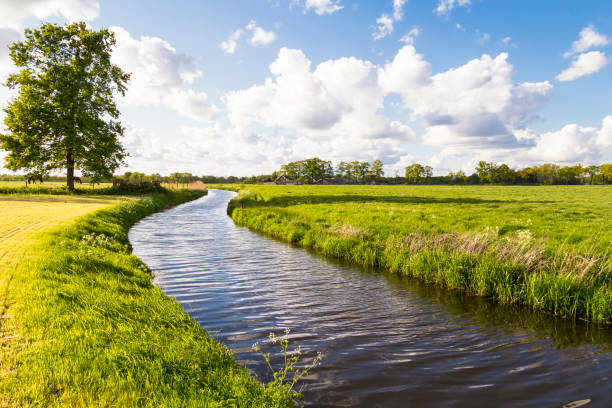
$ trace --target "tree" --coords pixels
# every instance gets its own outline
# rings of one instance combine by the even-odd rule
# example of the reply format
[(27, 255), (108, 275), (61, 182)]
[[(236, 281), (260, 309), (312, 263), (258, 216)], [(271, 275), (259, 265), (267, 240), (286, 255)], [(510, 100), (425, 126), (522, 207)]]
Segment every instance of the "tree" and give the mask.
[(406, 171), (405, 176), (410, 182), (415, 183), (423, 183), (426, 178), (432, 177), (433, 173), (432, 167), (428, 166), (424, 166), (420, 164), (416, 163), (406, 167)]
[(600, 171), (603, 182), (608, 184), (612, 184), (612, 164), (608, 163), (600, 165)]
[(74, 191), (74, 172), (77, 168), (85, 176), (97, 179), (112, 176), (113, 171), (120, 166), (127, 155), (118, 139), (125, 131), (118, 120), (119, 112), (114, 101), (115, 92), (124, 96), (129, 75), (110, 62), (111, 52), (115, 44), (114, 34), (106, 29), (96, 31), (88, 29), (84, 21), (63, 26), (45, 23), (38, 29), (25, 29), (25, 40), (12, 43), (9, 48), (11, 58), (20, 71), (9, 76), (6, 86), (18, 90), (18, 96), (5, 108), (6, 116), (4, 121), (9, 133), (0, 136), (0, 148), (9, 152), (5, 159), (7, 168), (45, 175), (53, 171), (65, 169), (67, 176), (67, 188)]
[(384, 171), (383, 169), (384, 165), (381, 161), (377, 159), (372, 163), (371, 170), (371, 175), (375, 178), (382, 178), (384, 175)]

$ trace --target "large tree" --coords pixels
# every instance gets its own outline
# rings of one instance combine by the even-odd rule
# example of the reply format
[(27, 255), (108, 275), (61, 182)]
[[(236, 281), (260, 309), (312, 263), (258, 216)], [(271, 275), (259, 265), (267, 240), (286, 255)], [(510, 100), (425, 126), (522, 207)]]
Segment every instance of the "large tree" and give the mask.
[(119, 112), (114, 101), (114, 94), (124, 95), (129, 75), (111, 62), (111, 51), (115, 44), (114, 34), (105, 28), (99, 31), (89, 29), (83, 21), (63, 26), (45, 23), (38, 29), (25, 29), (25, 40), (10, 44), (10, 57), (20, 71), (9, 76), (6, 86), (18, 90), (18, 96), (4, 109), (6, 113), (5, 124), (9, 132), (0, 136), (0, 147), (8, 152), (6, 159), (6, 167), (11, 170), (24, 170), (29, 173), (43, 175), (53, 171), (66, 169), (68, 190), (74, 190), (74, 172), (76, 168), (86, 175), (94, 178), (109, 177), (122, 164), (126, 154), (118, 138), (125, 132), (118, 119)]

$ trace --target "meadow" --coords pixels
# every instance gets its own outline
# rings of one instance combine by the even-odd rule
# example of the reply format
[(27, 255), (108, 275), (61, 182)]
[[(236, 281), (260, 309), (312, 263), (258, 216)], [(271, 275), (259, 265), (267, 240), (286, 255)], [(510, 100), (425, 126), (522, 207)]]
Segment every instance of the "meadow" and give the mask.
[(229, 204), (228, 211), (236, 223), (277, 238), (311, 248), (325, 255), (372, 267), (379, 267), (427, 282), (495, 299), (500, 302), (522, 304), (558, 315), (612, 323), (612, 186), (322, 186), (228, 185), (219, 187), (241, 191), (239, 196)]
[(169, 191), (165, 193), (128, 197), (68, 195), (0, 195), (0, 406), (14, 407), (39, 406), (190, 406), (224, 407), (228, 406), (279, 407), (292, 406), (297, 395), (285, 385), (266, 386), (253, 379), (246, 369), (237, 365), (231, 352), (212, 338), (171, 299), (151, 283), (151, 272), (131, 251), (127, 234), (131, 225), (148, 214), (203, 196), (207, 191)]

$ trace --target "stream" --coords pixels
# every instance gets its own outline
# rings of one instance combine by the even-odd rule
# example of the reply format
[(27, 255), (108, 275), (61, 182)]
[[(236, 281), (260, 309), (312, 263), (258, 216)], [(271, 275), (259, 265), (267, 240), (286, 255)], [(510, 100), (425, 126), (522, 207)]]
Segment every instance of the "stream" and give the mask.
[(208, 196), (147, 217), (135, 225), (129, 234), (134, 253), (153, 270), (155, 284), (180, 303), (188, 314), (213, 336), (231, 349), (239, 363), (245, 365), (264, 381), (271, 377), (262, 356), (251, 349), (256, 341), (272, 354), (272, 364), (279, 368), (281, 357), (278, 347), (266, 344), (270, 331), (280, 335), (289, 327), (290, 348), (300, 346), (303, 354), (299, 366), (307, 364), (321, 351), (324, 356), (321, 364), (300, 382), (307, 407), (491, 407), (496, 406), (531, 407), (612, 407), (612, 327), (555, 318), (547, 314), (513, 306), (497, 305), (492, 301), (422, 284), (413, 280), (324, 259), (306, 250), (273, 240), (235, 225), (226, 212), (227, 203), (236, 193), (210, 189)]

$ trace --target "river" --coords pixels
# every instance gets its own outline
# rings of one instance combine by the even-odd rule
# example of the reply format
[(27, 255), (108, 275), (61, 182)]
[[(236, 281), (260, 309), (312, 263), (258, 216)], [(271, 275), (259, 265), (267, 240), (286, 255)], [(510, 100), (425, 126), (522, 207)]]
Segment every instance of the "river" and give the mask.
[(291, 328), (290, 347), (302, 346), (304, 363), (309, 363), (318, 351), (325, 354), (321, 364), (302, 381), (306, 404), (315, 407), (445, 407), (514, 406), (519, 407), (612, 406), (612, 329), (605, 326), (570, 321), (512, 306), (497, 305), (490, 301), (456, 292), (426, 286), (414, 281), (327, 260), (309, 252), (236, 226), (226, 214), (227, 202), (236, 193), (209, 189), (209, 195), (142, 220), (129, 231), (134, 252), (154, 271), (154, 283), (170, 296), (176, 298), (190, 316), (212, 335), (232, 349), (238, 361), (263, 379), (270, 378), (263, 358), (251, 349), (254, 342), (264, 343), (264, 351), (273, 352), (273, 364), (279, 364), (278, 349), (265, 345), (269, 332), (283, 333), (284, 328)]

